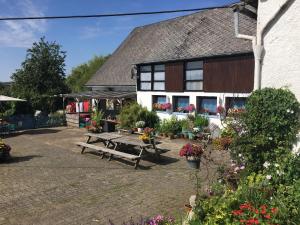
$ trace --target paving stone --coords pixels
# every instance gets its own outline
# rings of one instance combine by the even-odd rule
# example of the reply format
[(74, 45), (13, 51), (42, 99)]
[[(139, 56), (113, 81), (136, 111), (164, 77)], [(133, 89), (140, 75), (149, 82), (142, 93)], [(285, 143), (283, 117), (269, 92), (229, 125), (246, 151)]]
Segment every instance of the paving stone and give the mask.
[[(147, 158), (141, 161), (142, 169), (136, 170), (131, 166), (115, 160), (109, 162), (94, 154), (87, 153), (82, 155), (79, 148), (72, 143), (79, 141), (85, 141), (85, 129), (53, 128), (30, 131), (11, 137), (5, 138), (5, 142), (12, 146), (12, 162), (0, 164), (0, 224), (10, 225), (28, 225), (85, 224), (108, 224), (109, 218), (117, 225), (133, 217), (138, 219), (142, 216), (153, 216), (162, 212), (167, 212), (174, 215), (183, 212), (182, 208), (191, 195), (195, 193), (195, 189), (190, 177), (192, 173), (187, 167), (185, 160), (178, 157), (178, 151), (182, 144), (182, 140), (171, 141), (167, 140), (159, 146), (170, 150), (162, 155), (162, 159), (158, 161)], [(221, 161), (224, 157), (217, 154)]]

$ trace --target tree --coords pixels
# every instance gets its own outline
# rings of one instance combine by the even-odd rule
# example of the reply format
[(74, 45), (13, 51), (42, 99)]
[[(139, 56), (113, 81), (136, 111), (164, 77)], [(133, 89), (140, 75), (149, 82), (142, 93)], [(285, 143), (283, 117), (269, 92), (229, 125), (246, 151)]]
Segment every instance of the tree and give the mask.
[(40, 110), (45, 112), (56, 111), (61, 103), (61, 100), (53, 97), (55, 95), (68, 92), (68, 88), (65, 82), (65, 62), (66, 54), (56, 42), (47, 42), (44, 37), (37, 42), (35, 42), (31, 48), (27, 50), (27, 54), (25, 60), (21, 65), (21, 68), (16, 71), (11, 77), (13, 81), (12, 90), (13, 94), (17, 97), (25, 98), (34, 110)]
[(72, 92), (77, 92), (84, 91), (85, 87), (84, 86), (87, 82), (97, 71), (105, 62), (108, 59), (109, 55), (107, 56), (95, 56), (90, 60), (86, 63), (84, 63), (74, 68), (73, 68), (71, 73), (67, 78), (67, 83)]

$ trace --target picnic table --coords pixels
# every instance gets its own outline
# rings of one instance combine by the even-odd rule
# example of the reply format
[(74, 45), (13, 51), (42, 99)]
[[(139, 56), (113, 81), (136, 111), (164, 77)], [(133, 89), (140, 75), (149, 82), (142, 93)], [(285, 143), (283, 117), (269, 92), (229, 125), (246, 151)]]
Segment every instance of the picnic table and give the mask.
[[(109, 144), (111, 144), (113, 139), (122, 137), (123, 135), (118, 134), (114, 133), (110, 133), (104, 132), (106, 133), (86, 133), (83, 135), (88, 137), (86, 143), (90, 143), (90, 141), (92, 137), (96, 138), (96, 142), (98, 141), (103, 142), (106, 147), (109, 147)], [(83, 155), (85, 148), (83, 146), (81, 154), (82, 153)]]
[[(102, 152), (102, 158), (103, 158), (105, 154), (109, 154), (109, 156), (108, 160), (110, 161), (113, 157), (114, 156), (118, 156), (123, 158), (127, 158), (131, 160), (136, 161), (135, 164), (135, 168), (137, 168), (139, 164), (141, 158), (143, 154), (146, 150), (148, 148), (154, 148), (156, 157), (158, 154), (154, 141), (151, 143), (145, 143), (137, 138), (139, 137), (135, 135), (123, 135), (115, 133), (86, 133), (85, 136), (88, 136), (86, 143), (82, 142), (77, 142), (76, 144), (82, 147), (82, 149), (81, 153), (83, 154), (85, 149), (89, 148)], [(117, 147), (121, 145), (127, 145), (131, 146), (138, 147), (140, 151), (138, 155), (131, 154), (119, 151)], [(91, 144), (90, 141), (92, 137), (96, 137), (96, 141), (104, 142), (105, 148)], [(109, 146), (111, 144), (115, 147), (112, 149), (110, 149)]]

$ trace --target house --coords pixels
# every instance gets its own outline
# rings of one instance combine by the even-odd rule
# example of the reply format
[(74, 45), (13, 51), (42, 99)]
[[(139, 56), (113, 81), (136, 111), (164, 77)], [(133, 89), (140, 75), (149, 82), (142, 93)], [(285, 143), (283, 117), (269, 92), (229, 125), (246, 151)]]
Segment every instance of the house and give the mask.
[(242, 13), (251, 11), (257, 15), (257, 28), (256, 35), (252, 37), (254, 44), (254, 51), (259, 64), (256, 67), (256, 88), (271, 87), (279, 88), (282, 87), (287, 87), (295, 94), (300, 102), (300, 37), (300, 1), (292, 0), (243, 0), (239, 11)]
[[(251, 41), (237, 38), (234, 31), (234, 12), (229, 6), (202, 11), (185, 16), (135, 28), (101, 68), (86, 85), (94, 90), (136, 90), (138, 103), (146, 107), (150, 110), (157, 110), (160, 117), (165, 118), (175, 115), (181, 118), (187, 116), (186, 107), (193, 103), (198, 113), (209, 114), (210, 119), (217, 122), (217, 106), (221, 105), (228, 108), (235, 107), (243, 107), (246, 98), (254, 88), (254, 60)], [(256, 19), (241, 14), (239, 26), (240, 31), (252, 36), (256, 28)], [(171, 108), (165, 109), (155, 106), (170, 103)]]

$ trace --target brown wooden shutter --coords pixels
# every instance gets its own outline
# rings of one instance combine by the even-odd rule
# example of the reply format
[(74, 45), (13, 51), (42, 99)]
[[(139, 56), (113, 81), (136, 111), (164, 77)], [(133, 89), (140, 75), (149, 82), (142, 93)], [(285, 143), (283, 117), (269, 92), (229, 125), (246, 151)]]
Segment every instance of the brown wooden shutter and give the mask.
[(204, 62), (204, 92), (220, 92), (249, 93), (253, 90), (254, 80), (254, 61), (253, 56), (240, 56), (238, 57), (230, 57), (224, 58), (206, 59)]
[(165, 66), (165, 83), (166, 91), (169, 92), (183, 92), (184, 90), (184, 63), (182, 62), (178, 62), (174, 63), (167, 63)]

